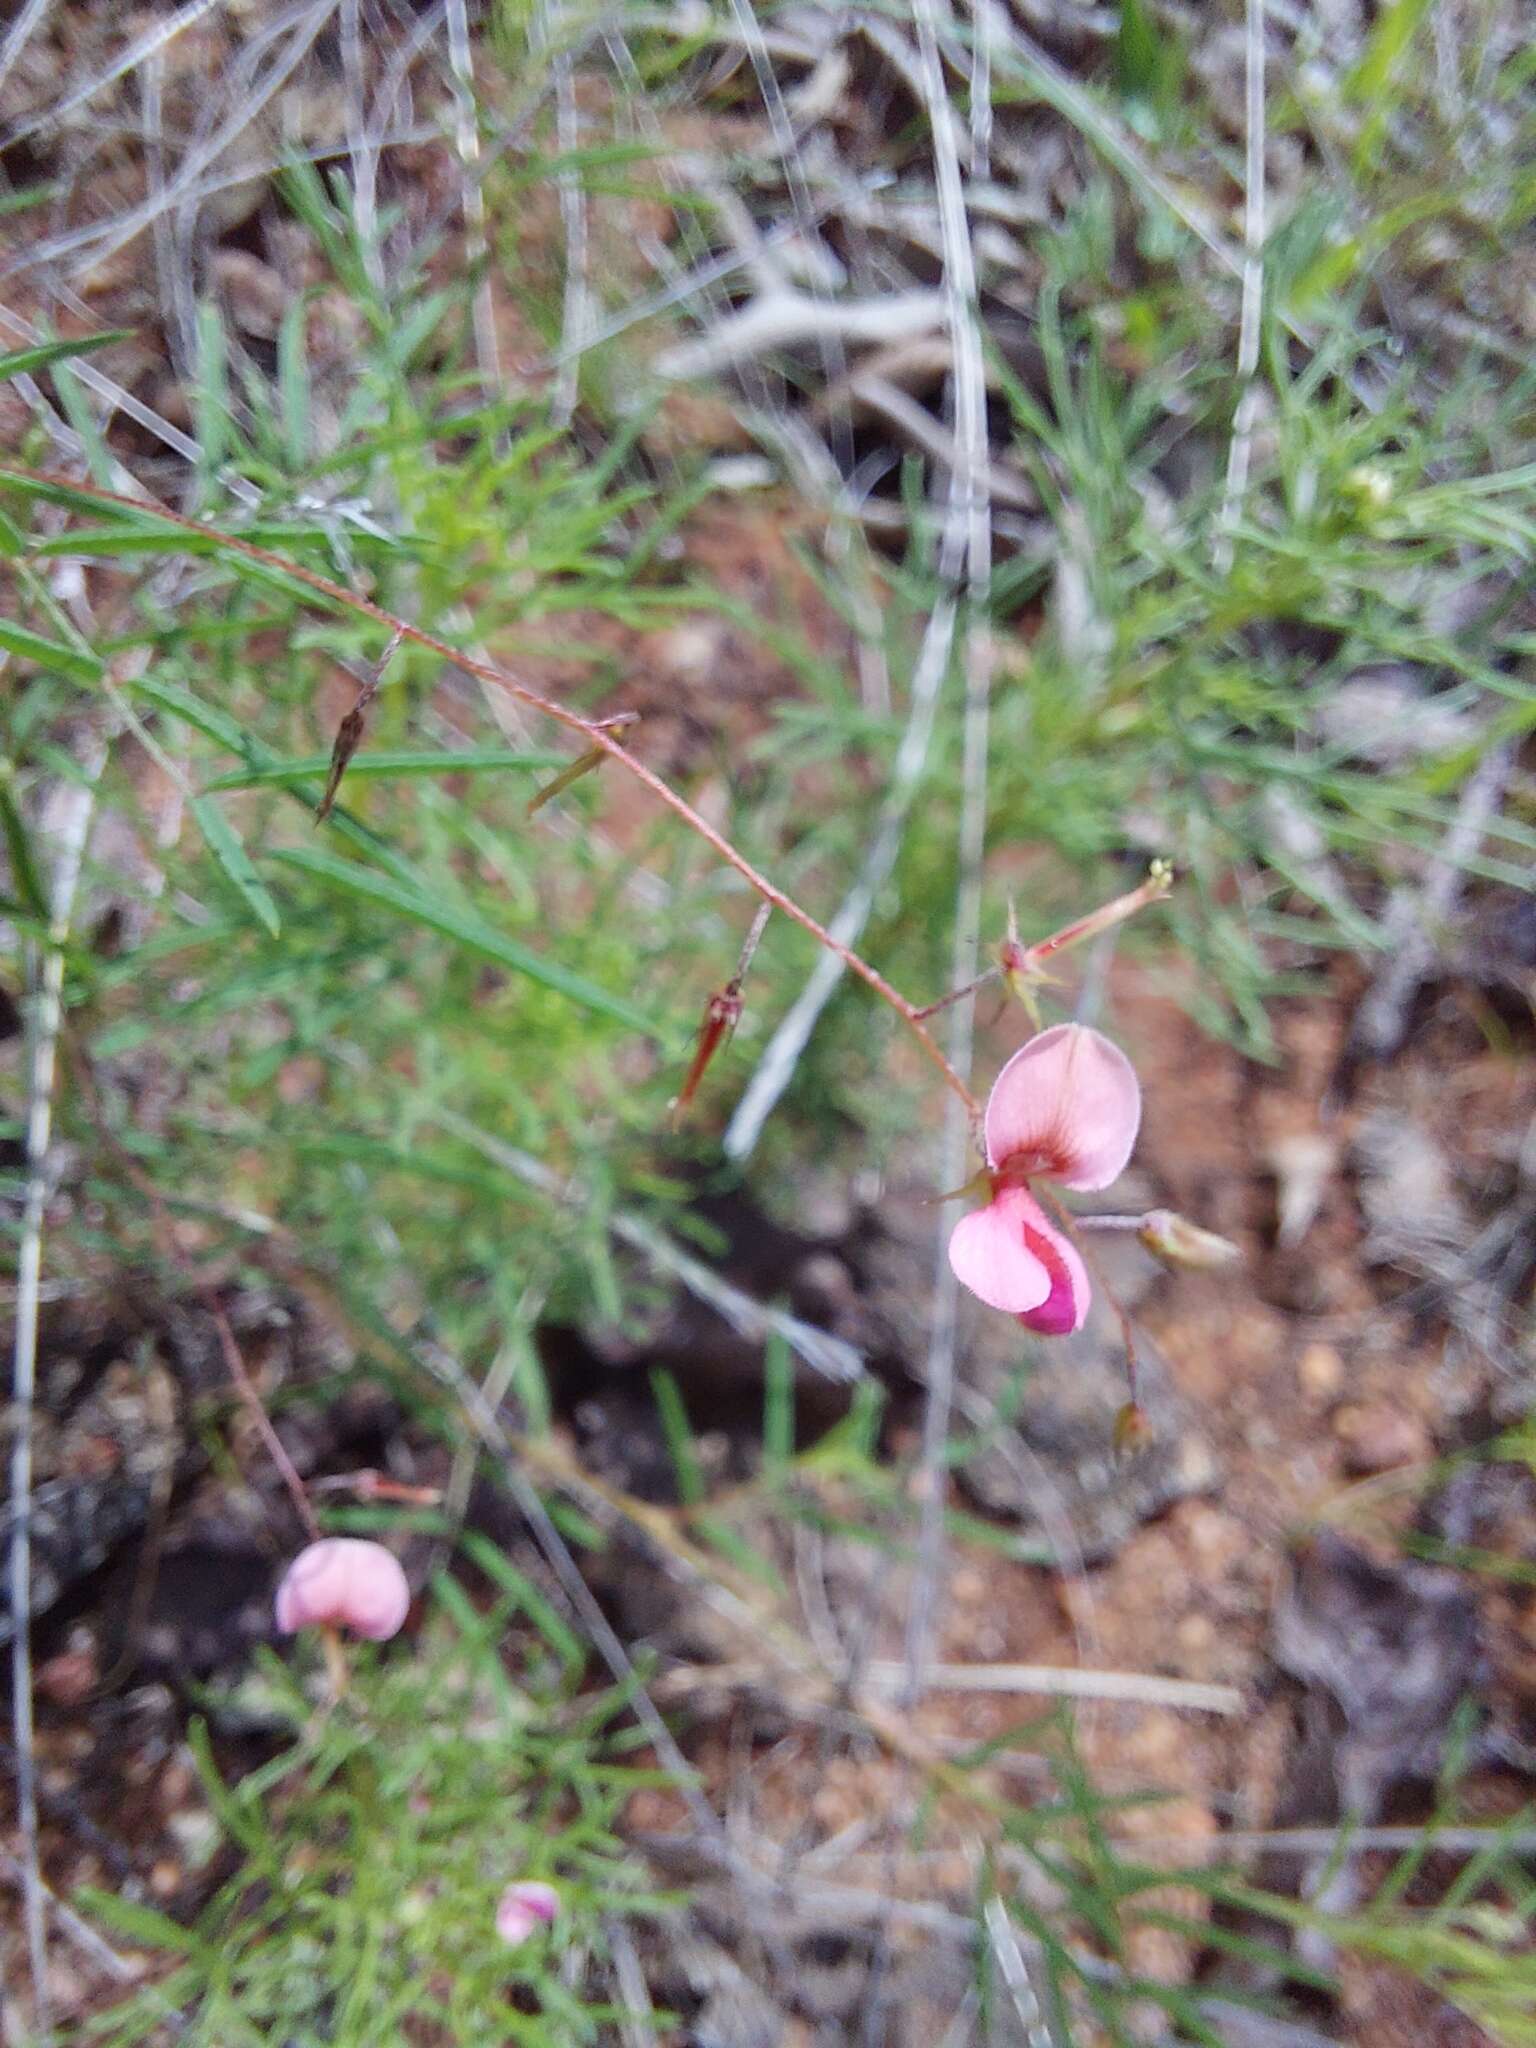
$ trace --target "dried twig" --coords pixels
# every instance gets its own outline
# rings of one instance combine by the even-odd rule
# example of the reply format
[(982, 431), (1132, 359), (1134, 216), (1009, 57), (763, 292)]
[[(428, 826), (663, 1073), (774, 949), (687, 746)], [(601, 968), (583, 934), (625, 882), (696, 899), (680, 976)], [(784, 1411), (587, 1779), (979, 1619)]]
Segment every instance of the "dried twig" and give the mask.
[(30, 1002), (28, 1019), (26, 1173), (18, 1258), (11, 1417), (9, 1585), (12, 1634), (12, 1721), (16, 1754), (17, 1808), (23, 1839), (23, 1885), (26, 1932), (38, 2034), (46, 2038), (50, 2031), (42, 1877), (40, 1872), (30, 1638), (32, 1471), (42, 1244), (58, 1041), (62, 1017), (64, 953), (94, 808), (95, 787), (106, 758), (106, 743), (95, 737), (83, 752), (83, 780), (61, 788), (47, 947), (29, 949)]
[[(40, 1887), (43, 1900), (64, 1934), (95, 1964), (119, 1983), (132, 1983), (139, 1979), (141, 1971), (115, 1950), (84, 1920), (44, 1882)], [(27, 1865), (0, 1848), (0, 1868), (10, 1880), (25, 1889), (28, 1879)]]
[[(856, 879), (827, 926), (843, 949), (858, 942), (876, 899), (894, 867), (911, 804), (926, 763), (939, 692), (950, 663), (957, 613), (952, 583), (953, 565), (941, 556), (941, 573), (946, 577), (933, 603), (913, 672), (906, 724), (870, 845)], [(740, 1161), (750, 1156), (767, 1119), (790, 1082), (799, 1059), (826, 1004), (843, 976), (845, 962), (838, 949), (823, 952), (805, 987), (772, 1033), (721, 1140), (726, 1157)]]
[[(807, 248), (812, 246), (816, 216), (795, 127), (784, 99), (764, 33), (751, 0), (730, 0), (732, 17), (741, 32), (780, 160), (799, 231)], [(825, 384), (837, 384), (847, 372), (842, 333), (833, 327), (820, 329), (817, 339)], [(841, 466), (851, 463), (851, 437), (845, 422), (839, 422), (833, 441)]]
[(654, 2048), (658, 2026), (640, 1958), (627, 1922), (621, 1915), (609, 1915), (604, 1918), (604, 1930), (613, 1962), (615, 1981), (623, 2004), (617, 2022), (624, 2048)]
[[(1033, 1694), (1048, 1697), (1090, 1699), (1167, 1707), (1228, 1717), (1241, 1713), (1244, 1697), (1237, 1687), (1174, 1679), (1151, 1674), (1018, 1664), (944, 1665), (928, 1666), (926, 1682), (930, 1688), (944, 1691)], [(867, 1683), (881, 1694), (900, 1690), (906, 1667), (896, 1662), (874, 1662), (867, 1669)]]
[(1057, 2048), (1052, 2031), (1046, 2024), (1038, 1997), (1034, 1989), (1018, 1932), (1001, 1899), (994, 1894), (986, 1901), (983, 1916), (991, 1951), (1022, 2027), (1027, 2048)]
[(7, 31), (4, 41), (0, 45), (0, 86), (5, 81), (27, 43), (40, 25), (51, 4), (51, 0), (27, 0)]
[(1265, 0), (1246, 0), (1245, 38), (1246, 126), (1246, 193), (1241, 308), (1236, 378), (1240, 388), (1234, 415), (1213, 563), (1219, 575), (1230, 570), (1233, 554), (1233, 530), (1239, 518), (1247, 484), (1253, 435), (1261, 393), (1258, 380), (1263, 292), (1266, 197)]
[(341, 47), (347, 102), (347, 141), (352, 173), (354, 221), (365, 272), (372, 287), (382, 300), (385, 282), (379, 238), (378, 196), (378, 151), (368, 121), (366, 68), (364, 59), (360, 0), (341, 0)]
[[(941, 115), (948, 103), (938, 43), (939, 30), (935, 0), (916, 0), (915, 17), (926, 108), (929, 116), (943, 244), (946, 315), (953, 352), (955, 466), (951, 473), (948, 521), (965, 562), (967, 614), (963, 634), (965, 694), (957, 891), (951, 970), (953, 985), (975, 980), (979, 955), (990, 695), (994, 651), (985, 610), (992, 567), (985, 367), (975, 264), (953, 128)], [(942, 1570), (959, 1289), (946, 1254), (947, 1218), (936, 1242), (932, 1326), (925, 1370), (926, 1394), (922, 1447), (923, 1487), (918, 1548), (906, 1633), (908, 1697), (919, 1695), (932, 1649), (935, 1598)], [(937, 1184), (952, 1187), (963, 1179), (972, 1121), (956, 1101), (947, 1104)], [(973, 1052), (974, 997), (967, 997), (951, 1008), (947, 1056), (957, 1072), (968, 1076)], [(984, 149), (985, 125), (973, 132), (973, 163)]]
[[(572, 164), (557, 172), (556, 183), (564, 242), (564, 271), (560, 361), (551, 398), (551, 418), (556, 425), (568, 426), (574, 414), (578, 397), (580, 362), (584, 336), (590, 324), (591, 298), (588, 281), (588, 221), (580, 171)], [(580, 143), (580, 119), (571, 49), (559, 46), (553, 59), (557, 147), (564, 158), (573, 156)], [(552, 41), (563, 25), (558, 9), (552, 6), (544, 32)]]
[[(0, 149), (8, 149), (42, 129), (56, 126), (152, 56), (159, 54), (179, 35), (220, 4), (220, 0), (191, 0), (178, 13), (156, 22), (124, 50), (104, 70), (79, 83), (62, 98), (0, 131)], [(0, 83), (36, 23), (27, 17), (41, 14), (41, 7), (29, 7), (12, 29), (5, 49), (0, 52)]]
[(140, 204), (104, 223), (94, 222), (31, 245), (0, 266), (0, 276), (33, 271), (88, 250), (91, 264), (101, 264), (133, 240), (149, 225), (158, 209), (181, 202), (187, 191), (272, 101), (303, 61), (333, 14), (337, 0), (312, 0), (310, 5), (296, 7), (274, 24), (265, 26), (258, 40), (262, 51), (283, 34), (292, 31), (277, 57), (241, 99), (232, 116), (213, 135), (189, 150), (174, 178)]
[[(857, 371), (847, 383), (847, 395), (881, 414), (907, 435), (918, 447), (949, 472), (964, 471), (965, 460), (953, 436), (922, 404), (885, 378)], [(1032, 486), (1019, 471), (1007, 462), (983, 460), (977, 475), (987, 497), (1024, 510), (1038, 510), (1039, 500)]]
[(492, 282), (489, 269), (483, 179), (479, 173), (480, 141), (475, 109), (473, 64), (465, 0), (447, 0), (446, 14), (450, 67), (454, 83), (455, 145), (461, 168), (461, 211), (464, 227), (466, 264), (479, 272), (473, 304), (473, 327), (477, 365), (486, 391), (500, 395), (502, 384)]
[(943, 295), (918, 289), (863, 299), (817, 299), (786, 285), (754, 297), (745, 308), (722, 319), (705, 334), (660, 353), (652, 365), (661, 376), (676, 380), (703, 378), (773, 349), (832, 338), (840, 342), (887, 344), (914, 335), (937, 331), (945, 316)]

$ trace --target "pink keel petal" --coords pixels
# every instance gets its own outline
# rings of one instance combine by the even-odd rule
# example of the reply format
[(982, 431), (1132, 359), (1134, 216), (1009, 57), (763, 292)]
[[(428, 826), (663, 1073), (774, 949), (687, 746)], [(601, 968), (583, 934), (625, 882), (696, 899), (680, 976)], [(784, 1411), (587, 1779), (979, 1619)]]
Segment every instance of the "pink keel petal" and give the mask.
[(559, 1907), (559, 1895), (552, 1886), (538, 1881), (519, 1881), (508, 1886), (501, 1895), (495, 1917), (497, 1932), (508, 1945), (516, 1945), (554, 1921)]
[(950, 1265), (960, 1282), (990, 1307), (1017, 1315), (1040, 1307), (1050, 1296), (1052, 1285), (1050, 1269), (1026, 1242), (1026, 1223), (1044, 1218), (1026, 1188), (1002, 1188), (984, 1208), (969, 1213), (957, 1224), (948, 1245)]
[(1091, 1287), (1086, 1268), (1074, 1244), (1037, 1210), (1035, 1222), (1025, 1222), (1025, 1239), (1028, 1249), (1041, 1260), (1051, 1278), (1051, 1292), (1038, 1308), (1018, 1315), (1021, 1324), (1043, 1335), (1071, 1334), (1083, 1326), (1091, 1299)]
[(1130, 1061), (1110, 1040), (1088, 1027), (1068, 1023), (1036, 1034), (1007, 1063), (997, 1077), (986, 1106), (985, 1135), (989, 1162), (997, 1169), (1015, 1161), (1024, 1169), (1083, 1192), (1104, 1188), (1122, 1172), (1135, 1143), (1140, 1117), (1140, 1089)]

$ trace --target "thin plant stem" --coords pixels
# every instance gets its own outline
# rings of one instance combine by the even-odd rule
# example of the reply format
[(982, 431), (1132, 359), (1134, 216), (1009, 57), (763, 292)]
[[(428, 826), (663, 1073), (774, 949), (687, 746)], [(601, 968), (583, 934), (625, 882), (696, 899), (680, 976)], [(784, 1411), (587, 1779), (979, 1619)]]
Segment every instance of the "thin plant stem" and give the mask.
[(1246, 184), (1244, 245), (1237, 375), (1240, 388), (1234, 416), (1213, 564), (1220, 575), (1231, 570), (1235, 531), (1246, 490), (1260, 393), (1258, 377), (1263, 299), (1266, 202), (1265, 0), (1246, 0), (1245, 44)]
[(997, 978), (1001, 972), (1000, 968), (994, 965), (961, 986), (953, 989), (934, 1001), (918, 1009), (914, 1014), (921, 1020), (925, 1020), (964, 999), (973, 996)]
[[(992, 561), (992, 519), (985, 374), (977, 280), (957, 141), (942, 70), (936, 0), (917, 0), (914, 12), (923, 100), (929, 123), (942, 242), (946, 317), (953, 360), (954, 464), (951, 472), (947, 538), (958, 543), (965, 571), (963, 744), (952, 982), (964, 986), (976, 980), (979, 957), (993, 648), (988, 606)], [(937, 1596), (945, 1562), (949, 1435), (952, 1417), (959, 1297), (942, 1226), (936, 1241), (931, 1332), (924, 1372), (923, 1477), (917, 1562), (906, 1624), (907, 1697), (920, 1696), (935, 1642)], [(948, 1105), (941, 1144), (940, 1186), (960, 1180), (976, 1115), (963, 1116), (953, 1098)], [(968, 988), (949, 1014), (948, 1061), (956, 1075), (967, 1076), (973, 1059), (974, 993)], [(973, 105), (972, 166), (985, 176), (989, 109)], [(988, 63), (973, 70), (973, 84), (988, 89)]]
[(44, 1227), (58, 1046), (63, 1014), (64, 953), (95, 803), (95, 784), (106, 758), (105, 742), (96, 740), (86, 761), (84, 786), (69, 788), (52, 881), (47, 946), (31, 953), (25, 1144), (26, 1172), (18, 1261), (12, 1385), (12, 1442), (9, 1479), (11, 1514), (8, 1572), (12, 1628), (12, 1700), (18, 1816), (23, 1842), (22, 1867), (25, 1929), (38, 2040), (52, 2039), (46, 1951), (45, 1893), (40, 1866), (30, 1638), (33, 1439)]
[(971, 1090), (922, 1021), (916, 1007), (882, 975), (760, 871), (663, 778), (616, 740), (603, 721), (588, 719), (495, 666), (466, 653), (330, 579), (268, 549), (161, 506), (50, 473), (5, 462), (0, 473), (62, 489), (100, 503), (118, 506), (215, 541), (223, 548), (278, 571), (355, 614), (367, 618), (577, 734), (592, 747), (616, 761), (749, 883), (756, 893), (805, 930), (894, 1011), (972, 1118), (979, 1116), (979, 1105)]

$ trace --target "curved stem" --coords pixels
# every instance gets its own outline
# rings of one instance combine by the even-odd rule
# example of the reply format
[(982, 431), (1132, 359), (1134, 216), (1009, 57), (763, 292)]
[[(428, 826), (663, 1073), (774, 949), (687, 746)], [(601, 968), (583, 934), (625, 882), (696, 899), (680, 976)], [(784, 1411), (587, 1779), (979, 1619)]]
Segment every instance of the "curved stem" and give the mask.
[(873, 967), (765, 876), (655, 771), (628, 751), (603, 722), (588, 719), (490, 663), (479, 660), (339, 584), (272, 551), (154, 503), (7, 462), (0, 472), (65, 490), (96, 502), (115, 505), (215, 541), (222, 547), (283, 573), (358, 615), (370, 618), (401, 639), (426, 649), (458, 669), (501, 690), (524, 705), (583, 737), (589, 746), (620, 764), (746, 880), (758, 895), (803, 928), (894, 1011), (973, 1118), (980, 1114), (977, 1100), (922, 1021), (922, 1013)]

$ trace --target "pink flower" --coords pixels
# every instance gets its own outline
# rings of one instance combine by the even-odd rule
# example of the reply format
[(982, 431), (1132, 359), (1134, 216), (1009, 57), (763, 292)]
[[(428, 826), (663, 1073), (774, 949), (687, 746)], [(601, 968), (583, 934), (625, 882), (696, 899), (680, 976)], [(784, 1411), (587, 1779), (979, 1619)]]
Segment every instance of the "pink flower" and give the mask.
[(1085, 1193), (1108, 1186), (1123, 1170), (1135, 1142), (1140, 1118), (1140, 1090), (1128, 1059), (1112, 1042), (1090, 1028), (1070, 1023), (1036, 1034), (1008, 1061), (995, 1082), (985, 1112), (985, 1138), (992, 1197), (985, 1207), (962, 1218), (951, 1237), (948, 1256), (957, 1278), (980, 1299), (1044, 1335), (1066, 1334), (1082, 1327), (1092, 1295), (1086, 1269), (1073, 1244), (1049, 1219), (1028, 1188), (1037, 1176)]
[(390, 1638), (402, 1627), (412, 1599), (405, 1573), (395, 1556), (378, 1542), (348, 1538), (326, 1538), (307, 1545), (292, 1561), (279, 1584), (274, 1605), (277, 1628), (286, 1634), (317, 1624), (340, 1625), (374, 1641)]
[(517, 1945), (542, 1928), (548, 1927), (556, 1917), (560, 1902), (558, 1892), (546, 1882), (523, 1880), (510, 1884), (503, 1892), (496, 1908), (495, 1923), (498, 1934), (509, 1945)]

